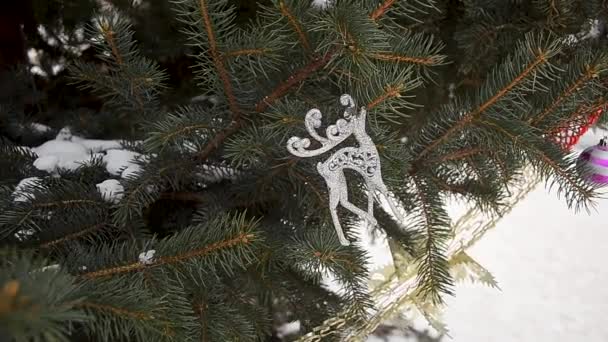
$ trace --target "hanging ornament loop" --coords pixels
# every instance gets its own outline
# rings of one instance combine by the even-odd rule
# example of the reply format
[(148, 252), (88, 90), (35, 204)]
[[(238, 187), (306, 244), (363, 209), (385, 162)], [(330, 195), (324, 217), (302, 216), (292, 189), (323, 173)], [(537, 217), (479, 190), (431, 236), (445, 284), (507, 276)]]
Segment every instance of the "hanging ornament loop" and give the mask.
[[(366, 121), (367, 111), (363, 107), (357, 112), (356, 105), (352, 97), (347, 94), (340, 96), (340, 103), (346, 107), (343, 114), (343, 118), (338, 119), (335, 124), (328, 126), (326, 130), (326, 137), (320, 136), (316, 130), (322, 126), (322, 113), (317, 109), (312, 109), (305, 115), (305, 126), (310, 136), (321, 144), (320, 148), (312, 150), (307, 149), (311, 146), (310, 138), (291, 137), (287, 143), (287, 149), (293, 155), (304, 158), (318, 156), (336, 147), (352, 135), (358, 143), (359, 147), (343, 147), (333, 153), (323, 162), (317, 162), (317, 170), (324, 179), (328, 187), (330, 212), (337, 235), (342, 245), (349, 245), (350, 243), (344, 234), (337, 213), (337, 207), (340, 205), (372, 225), (378, 224), (373, 214), (373, 206), (376, 195), (381, 194), (387, 198), (388, 190), (382, 179), (379, 154), (373, 141), (366, 131)], [(364, 178), (367, 189), (368, 207), (366, 212), (348, 201), (348, 187), (344, 172), (346, 168), (357, 172)], [(388, 202), (394, 214), (398, 214), (393, 202), (389, 200)]]

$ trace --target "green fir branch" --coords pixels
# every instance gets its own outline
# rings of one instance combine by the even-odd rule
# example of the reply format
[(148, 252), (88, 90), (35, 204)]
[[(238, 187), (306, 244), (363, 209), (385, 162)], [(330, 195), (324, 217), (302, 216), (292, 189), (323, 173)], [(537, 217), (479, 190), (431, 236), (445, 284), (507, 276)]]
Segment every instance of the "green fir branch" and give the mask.
[[(149, 248), (157, 251), (152, 262), (146, 263), (135, 261), (127, 256), (135, 254), (133, 249), (129, 250), (125, 244), (121, 245), (105, 246), (98, 251), (81, 259), (90, 259), (88, 271), (80, 276), (86, 279), (91, 279), (111, 277), (131, 273), (141, 272), (167, 266), (178, 266), (182, 264), (203, 265), (208, 269), (219, 268), (228, 273), (231, 268), (242, 267), (255, 261), (254, 247), (262, 242), (262, 238), (256, 230), (258, 224), (254, 221), (247, 220), (243, 214), (238, 216), (220, 216), (213, 221), (187, 228), (174, 236), (160, 241)], [(108, 260), (102, 264), (98, 261), (94, 262), (97, 252), (108, 256)]]
[(445, 255), (448, 239), (450, 235), (450, 220), (443, 206), (438, 190), (434, 188), (431, 182), (414, 176), (412, 181), (415, 188), (415, 197), (416, 206), (412, 214), (412, 218), (408, 223), (408, 228), (417, 232), (420, 236), (419, 251), (416, 258), (418, 271), (417, 278), (418, 283), (417, 292), (424, 301), (428, 300), (435, 304), (443, 302), (442, 295), (446, 294), (451, 295), (453, 282), (449, 272), (448, 260)]

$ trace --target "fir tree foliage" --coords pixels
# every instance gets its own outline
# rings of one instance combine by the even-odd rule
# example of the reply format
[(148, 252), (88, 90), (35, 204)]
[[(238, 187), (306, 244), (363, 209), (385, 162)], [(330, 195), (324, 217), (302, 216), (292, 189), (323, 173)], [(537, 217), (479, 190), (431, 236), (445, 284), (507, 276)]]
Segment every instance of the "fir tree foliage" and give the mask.
[[(72, 82), (103, 100), (102, 112), (111, 111), (112, 120), (129, 122), (126, 148), (140, 152), (135, 171), (119, 179), (124, 189), (121, 200), (111, 203), (95, 188), (98, 183), (111, 177), (99, 155), (75, 170), (60, 170), (50, 175), (31, 166), (37, 155), (6, 139), (0, 140), (0, 332), (13, 340), (68, 341), (265, 341), (276, 335), (276, 324), (300, 320), (302, 333), (342, 311), (348, 318), (331, 339), (339, 341), (341, 332), (362, 323), (373, 306), (367, 293), (368, 255), (358, 241), (359, 219), (340, 210), (339, 216), (352, 245), (340, 245), (330, 217), (326, 184), (314, 168), (318, 160), (293, 157), (284, 147), (291, 136), (305, 136), (304, 115), (311, 108), (321, 109), (324, 126), (335, 122), (342, 111), (337, 99), (346, 92), (368, 111), (367, 129), (380, 154), (383, 177), (395, 201), (399, 202), (404, 222), (375, 207), (379, 230), (407, 254), (417, 271), (417, 301), (438, 304), (454, 291), (445, 253), (452, 229), (445, 202), (454, 196), (489, 211), (499, 209), (508, 193), (510, 182), (520, 176), (522, 168), (531, 165), (572, 209), (592, 207), (598, 188), (586, 181), (573, 156), (556, 144), (553, 136), (575, 117), (606, 106), (605, 78), (607, 58), (604, 42), (597, 38), (568, 39), (595, 18), (590, 9), (606, 9), (602, 1), (502, 1), (394, 0), (336, 1), (322, 9), (300, 0), (271, 0), (259, 4), (254, 17), (244, 23), (236, 20), (238, 12), (228, 0), (173, 0), (170, 5), (195, 77), (196, 92), (214, 100), (200, 104), (184, 98), (167, 100), (169, 72), (140, 48), (133, 22), (134, 8), (96, 13), (85, 34), (96, 53), (95, 61), (73, 61), (69, 67)], [(364, 182), (348, 173), (350, 201), (364, 208), (366, 202)], [(337, 294), (325, 286), (328, 276), (342, 288)], [(38, 177), (16, 193), (16, 185), (26, 177)]]
[(76, 309), (83, 299), (80, 289), (73, 276), (64, 270), (50, 264), (48, 260), (30, 252), (24, 253), (13, 248), (3, 248), (0, 261), (2, 289), (0, 293), (0, 318), (1, 324), (0, 337), (17, 341), (69, 341), (68, 336), (72, 328), (68, 322), (79, 323), (88, 321), (88, 317), (80, 310)]
[(91, 37), (90, 41), (96, 49), (99, 60), (103, 63), (106, 70), (100, 75), (99, 65), (87, 62), (78, 61), (72, 65), (71, 74), (79, 76), (75, 79), (83, 90), (90, 89), (104, 99), (106, 104), (121, 112), (136, 115), (138, 119), (149, 118), (150, 112), (158, 107), (157, 96), (162, 91), (166, 76), (156, 62), (142, 56), (139, 52), (134, 41), (131, 26), (125, 18), (117, 13), (99, 16), (93, 20), (93, 24), (88, 26), (87, 36)]

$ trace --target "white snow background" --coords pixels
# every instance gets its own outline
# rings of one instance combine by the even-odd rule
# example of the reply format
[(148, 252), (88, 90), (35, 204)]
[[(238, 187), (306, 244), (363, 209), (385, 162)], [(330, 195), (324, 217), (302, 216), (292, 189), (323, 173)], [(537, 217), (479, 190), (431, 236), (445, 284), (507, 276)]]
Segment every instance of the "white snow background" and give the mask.
[[(608, 267), (606, 255), (606, 247), (608, 243), (608, 199), (598, 199), (596, 209), (588, 215), (585, 211), (577, 213), (567, 208), (564, 200), (549, 192), (540, 184), (474, 246), (469, 251), (470, 255), (493, 273), (503, 291), (461, 282), (457, 287), (455, 297), (448, 299), (445, 314), (445, 321), (455, 342), (526, 342), (530, 341), (555, 342), (577, 341), (584, 342), (608, 342), (608, 279)], [(581, 152), (584, 148), (597, 144), (601, 136), (607, 132), (589, 131), (582, 137), (574, 151)]]
[[(549, 192), (541, 183), (475, 245), (468, 250), (469, 254), (495, 276), (502, 290), (498, 290), (467, 282), (457, 284), (454, 297), (447, 298), (444, 319), (451, 337), (444, 337), (442, 341), (467, 342), (608, 342), (608, 275), (606, 248), (608, 241), (608, 199), (598, 199), (596, 209), (589, 214), (583, 211), (578, 213), (568, 209), (563, 199), (559, 199), (554, 192)], [(585, 148), (596, 144), (606, 132), (595, 130), (585, 134), (575, 148), (574, 152), (580, 152)], [(376, 245), (370, 251), (374, 265), (386, 264), (390, 258), (387, 251)], [(395, 342), (414, 341), (394, 333), (386, 339), (374, 336), (368, 337), (368, 342)], [(421, 319), (413, 323), (416, 328), (433, 330)], [(456, 205), (449, 208), (450, 213), (460, 213), (463, 209)]]

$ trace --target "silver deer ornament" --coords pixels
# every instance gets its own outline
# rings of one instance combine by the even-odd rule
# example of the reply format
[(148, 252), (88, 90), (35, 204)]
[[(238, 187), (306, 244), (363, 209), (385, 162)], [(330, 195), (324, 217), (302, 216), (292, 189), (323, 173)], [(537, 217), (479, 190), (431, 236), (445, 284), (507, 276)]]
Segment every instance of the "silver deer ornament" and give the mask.
[[(311, 137), (321, 143), (321, 147), (314, 150), (307, 149), (312, 144), (308, 138), (292, 137), (287, 141), (287, 148), (290, 153), (299, 157), (309, 157), (318, 156), (334, 148), (350, 136), (354, 136), (359, 145), (358, 147), (345, 147), (335, 151), (326, 161), (317, 163), (317, 169), (320, 175), (325, 179), (329, 193), (329, 203), (332, 220), (341, 245), (350, 245), (343, 232), (337, 213), (337, 207), (340, 205), (369, 223), (373, 225), (378, 224), (373, 214), (373, 206), (375, 197), (380, 193), (385, 196), (390, 207), (396, 216), (398, 212), (393, 202), (389, 198), (387, 188), (382, 179), (379, 155), (374, 143), (366, 131), (366, 110), (362, 107), (357, 114), (355, 103), (350, 95), (345, 94), (340, 97), (341, 104), (346, 107), (342, 118), (326, 129), (326, 137), (322, 137), (317, 133), (316, 129), (321, 127), (322, 113), (317, 109), (312, 109), (305, 115), (305, 126)], [(348, 199), (348, 189), (344, 173), (344, 169), (354, 170), (364, 178), (367, 189), (368, 203), (367, 212), (353, 205)]]

